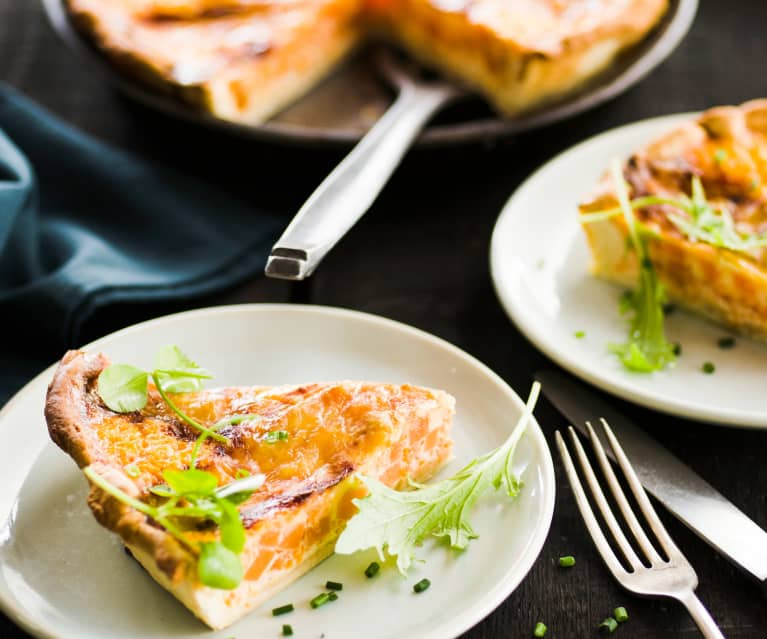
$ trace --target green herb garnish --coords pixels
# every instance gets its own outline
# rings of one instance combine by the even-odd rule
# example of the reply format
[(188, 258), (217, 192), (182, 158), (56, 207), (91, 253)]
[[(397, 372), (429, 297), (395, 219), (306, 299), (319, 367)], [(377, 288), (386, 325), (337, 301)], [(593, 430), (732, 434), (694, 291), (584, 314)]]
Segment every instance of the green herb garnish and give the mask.
[(426, 590), (430, 587), (431, 583), (429, 579), (424, 578), (418, 582), (413, 586), (413, 590), (416, 594), (420, 594)]
[(141, 473), (139, 467), (135, 464), (129, 464), (124, 467), (125, 474), (134, 479), (139, 477)]
[(272, 616), (278, 616), (283, 615), (294, 611), (294, 605), (291, 603), (272, 609)]
[(371, 562), (364, 572), (364, 573), (367, 578), (372, 578), (377, 575), (380, 570), (380, 565), (376, 562)]
[(576, 562), (574, 556), (564, 556), (559, 558), (559, 564), (561, 567), (565, 567), (569, 568), (574, 566)]
[(736, 341), (734, 337), (729, 336), (725, 337), (719, 339), (717, 343), (720, 349), (731, 349), (735, 347)]
[(625, 607), (620, 606), (620, 607), (615, 608), (614, 612), (614, 616), (615, 620), (619, 623), (623, 623), (627, 621), (629, 617)]
[(339, 582), (331, 581), (327, 581), (326, 584), (326, 588), (329, 590), (338, 591), (342, 591), (343, 589), (343, 584)]
[[(746, 253), (754, 249), (767, 246), (767, 233), (754, 233), (744, 232), (736, 228), (732, 215), (726, 207), (717, 208), (708, 202), (700, 177), (694, 176), (691, 182), (691, 196), (681, 195), (678, 199), (653, 196), (640, 197), (626, 202), (629, 209), (636, 210), (656, 205), (667, 205), (679, 212), (670, 212), (665, 216), (690, 242), (703, 242), (719, 248), (723, 248), (736, 252)], [(611, 218), (621, 214), (624, 210), (623, 205), (602, 211), (584, 213), (579, 216), (582, 223), (591, 223)], [(758, 182), (751, 185), (752, 189), (758, 187)]]
[[(201, 390), (204, 380), (212, 377), (208, 371), (201, 368), (176, 346), (166, 346), (157, 353), (154, 371), (148, 372), (126, 364), (110, 365), (98, 377), (98, 392), (105, 404), (114, 411), (124, 413), (143, 409), (148, 400), (148, 382), (150, 377), (162, 399), (180, 419), (200, 432), (192, 453), (189, 468), (184, 470), (166, 469), (163, 473), (164, 482), (149, 489), (150, 493), (163, 500), (159, 505), (151, 505), (131, 497), (108, 481), (91, 466), (83, 470), (91, 482), (121, 502), (147, 515), (198, 557), (198, 577), (201, 583), (213, 588), (232, 589), (238, 586), (244, 575), (239, 556), (245, 546), (246, 534), (237, 507), (264, 483), (264, 475), (247, 475), (219, 488), (216, 475), (195, 468), (201, 445), (208, 437), (227, 444), (229, 439), (216, 432), (222, 427), (258, 417), (254, 415), (241, 415), (226, 417), (210, 427), (204, 426), (181, 411), (168, 395)], [(198, 542), (190, 538), (185, 529), (190, 520), (215, 523), (219, 531), (219, 541)], [(124, 469), (127, 475), (136, 477), (141, 472), (133, 463)]]
[[(220, 489), (216, 486), (217, 481), (214, 475), (195, 469), (176, 471), (167, 470), (162, 474), (167, 483), (163, 495), (167, 495), (167, 501), (158, 506), (152, 506), (131, 497), (105, 479), (90, 465), (83, 470), (91, 482), (123, 503), (150, 517), (186, 547), (199, 555), (198, 566), (198, 576), (202, 584), (215, 588), (226, 589), (236, 588), (244, 573), (238, 556), (245, 544), (245, 531), (235, 504), (244, 494), (248, 496), (262, 484), (264, 479), (262, 475), (236, 481)], [(178, 520), (188, 518), (216, 523), (220, 531), (220, 541), (199, 543), (189, 538), (180, 525)]]
[(509, 497), (516, 497), (520, 489), (520, 484), (513, 472), (512, 463), (516, 447), (530, 419), (540, 391), (540, 384), (535, 382), (522, 415), (506, 441), (494, 450), (472, 461), (452, 477), (429, 485), (414, 485), (416, 490), (406, 491), (393, 490), (374, 478), (363, 476), (362, 480), (370, 492), (367, 497), (353, 500), (359, 511), (351, 518), (336, 544), (335, 551), (340, 554), (349, 554), (368, 548), (376, 548), (382, 560), (386, 554), (397, 557), (397, 567), (403, 575), (411, 564), (416, 547), (428, 536), (447, 537), (452, 548), (464, 550), (470, 540), (478, 536), (469, 523), (468, 516), (471, 509), (480, 496), (491, 488), (498, 489), (502, 486)]
[(533, 634), (534, 638), (540, 638), (544, 637), (547, 631), (547, 626), (541, 622), (537, 622)]
[(287, 441), (289, 438), (289, 433), (283, 429), (278, 431), (273, 431), (267, 432), (264, 438), (268, 443), (275, 443), (279, 441)]
[(714, 155), (714, 163), (719, 166), (727, 159), (728, 155), (726, 149), (718, 149)]
[(674, 346), (666, 340), (664, 326), (664, 313), (665, 293), (648, 256), (645, 241), (637, 229), (628, 198), (628, 190), (619, 164), (616, 159), (612, 164), (613, 179), (618, 197), (639, 263), (639, 282), (636, 291), (623, 295), (620, 304), (621, 311), (631, 313), (628, 343), (620, 344), (610, 344), (610, 350), (618, 356), (625, 367), (634, 372), (650, 372), (663, 369), (669, 364), (675, 361)]
[(600, 631), (606, 631), (609, 633), (613, 633), (617, 629), (618, 625), (617, 621), (613, 617), (609, 617), (600, 623), (598, 627)]
[(715, 371), (715, 365), (711, 362), (705, 362), (702, 366), (702, 371), (706, 374), (713, 374)]
[(331, 593), (323, 592), (313, 598), (310, 602), (310, 608), (314, 609), (318, 608), (326, 604), (331, 601)]
[(285, 636), (292, 636), (293, 634), (293, 630), (291, 625), (287, 624), (283, 624), (282, 627), (282, 635)]
[(585, 331), (581, 330), (577, 330), (579, 331), (575, 331), (574, 335), (577, 339), (581, 339), (585, 337), (586, 335)]

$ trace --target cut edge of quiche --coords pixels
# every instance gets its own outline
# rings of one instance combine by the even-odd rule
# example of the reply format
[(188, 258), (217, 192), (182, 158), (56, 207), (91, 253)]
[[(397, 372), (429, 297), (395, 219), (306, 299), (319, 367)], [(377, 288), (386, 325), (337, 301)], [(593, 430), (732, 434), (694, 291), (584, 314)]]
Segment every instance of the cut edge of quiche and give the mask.
[[(197, 578), (195, 555), (149, 518), (92, 484), (87, 501), (98, 523), (118, 534), (128, 550), (150, 575), (212, 629), (226, 628), (332, 554), (335, 541), (356, 510), (351, 499), (365, 495), (365, 489), (354, 473), (374, 476), (395, 489), (428, 479), (448, 460), (453, 446), (449, 434), (455, 401), (448, 393), (407, 385), (398, 386), (357, 382), (278, 387), (231, 387), (173, 396), (176, 402), (197, 419), (216, 419), (226, 412), (264, 413), (264, 422), (231, 430), (232, 446), (206, 441), (196, 467), (216, 474), (222, 484), (242, 470), (266, 474), (266, 483), (239, 507), (247, 538), (241, 557), (246, 576), (234, 590), (219, 590), (202, 585)], [(118, 414), (108, 409), (97, 395), (97, 378), (110, 361), (102, 354), (70, 351), (62, 360), (48, 389), (45, 412), (51, 438), (83, 468), (90, 465), (102, 478), (137, 500), (147, 499), (149, 487), (162, 482), (162, 469), (184, 469), (197, 435), (172, 415), (151, 388), (149, 405), (138, 413)], [(276, 444), (264, 443), (263, 433), (278, 428), (290, 431), (290, 440)], [(124, 468), (133, 463), (142, 469), (139, 477), (129, 477)], [(217, 535), (215, 531), (192, 532), (188, 534)]]
[[(519, 10), (505, 5), (504, 0), (486, 0), (478, 2), (442, 0), (370, 0), (373, 7), (374, 25), (391, 40), (400, 44), (416, 59), (455, 78), (484, 95), (500, 114), (510, 117), (553, 102), (577, 91), (590, 79), (602, 72), (623, 52), (643, 39), (661, 19), (668, 9), (668, 0), (637, 0), (627, 3), (617, 14), (608, 16), (589, 27), (579, 28), (575, 18), (571, 22), (572, 32), (568, 32), (567, 9), (563, 9), (561, 23), (548, 26), (537, 21), (531, 3), (523, 3)], [(528, 20), (529, 24), (521, 29), (519, 20)]]
[[(622, 168), (632, 198), (653, 195), (674, 198), (690, 194), (692, 177), (700, 178), (709, 202), (715, 207), (726, 207), (740, 230), (763, 235), (767, 228), (767, 99), (758, 99), (736, 106), (715, 107), (679, 125), (635, 152)], [(648, 255), (670, 301), (747, 336), (767, 341), (767, 250), (760, 248), (744, 253), (689, 239), (674, 226), (666, 216), (675, 210), (662, 204), (637, 210), (634, 215), (652, 232), (647, 236)], [(592, 256), (592, 272), (598, 277), (629, 287), (636, 286), (638, 275), (637, 254), (628, 248), (628, 230), (622, 215), (583, 225)], [(609, 173), (605, 173), (595, 189), (579, 207), (580, 213), (602, 211), (619, 206)]]

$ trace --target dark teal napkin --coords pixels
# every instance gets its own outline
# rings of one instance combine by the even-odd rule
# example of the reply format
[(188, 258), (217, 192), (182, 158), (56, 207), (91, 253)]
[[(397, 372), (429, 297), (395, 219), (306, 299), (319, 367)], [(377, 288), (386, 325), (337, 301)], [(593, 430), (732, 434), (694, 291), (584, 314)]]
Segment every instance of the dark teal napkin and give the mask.
[(0, 84), (0, 404), (36, 371), (58, 358), (65, 348), (76, 346), (83, 323), (97, 310), (109, 304), (181, 300), (212, 293), (260, 272), (279, 228), (278, 220), (198, 181), (106, 145), (71, 128), (8, 87)]

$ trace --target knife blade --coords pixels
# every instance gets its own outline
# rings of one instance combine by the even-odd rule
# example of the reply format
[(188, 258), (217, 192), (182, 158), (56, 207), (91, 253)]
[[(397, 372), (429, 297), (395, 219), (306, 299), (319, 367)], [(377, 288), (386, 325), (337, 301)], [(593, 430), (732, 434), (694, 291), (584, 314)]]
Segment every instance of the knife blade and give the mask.
[[(684, 524), (722, 554), (764, 583), (767, 579), (767, 533), (690, 468), (625, 417), (610, 407), (585, 385), (558, 371), (548, 370), (535, 373), (536, 379), (541, 382), (543, 393), (559, 411), (581, 432), (585, 432), (585, 422), (596, 424), (603, 417), (612, 428), (630, 460), (643, 486), (650, 493)], [(611, 449), (600, 431), (599, 436), (609, 456), (614, 460)]]

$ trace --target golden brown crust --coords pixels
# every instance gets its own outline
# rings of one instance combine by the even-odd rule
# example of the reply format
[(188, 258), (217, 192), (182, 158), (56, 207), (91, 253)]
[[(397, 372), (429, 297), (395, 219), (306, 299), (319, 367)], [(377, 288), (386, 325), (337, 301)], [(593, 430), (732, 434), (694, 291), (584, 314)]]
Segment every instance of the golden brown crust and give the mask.
[[(727, 208), (740, 231), (762, 234), (767, 228), (767, 100), (754, 100), (739, 106), (716, 107), (680, 125), (636, 152), (625, 165), (624, 173), (633, 197), (653, 195), (675, 198), (690, 194), (692, 177), (700, 178), (709, 202), (716, 208)], [(692, 242), (669, 220), (668, 213), (679, 213), (674, 207), (657, 205), (637, 210), (637, 218), (654, 232), (648, 240), (649, 254), (660, 279), (672, 300), (694, 311), (747, 335), (767, 341), (767, 248), (756, 248), (744, 254), (700, 242)], [(622, 217), (584, 225), (594, 260), (594, 271), (598, 276), (626, 285), (635, 285), (638, 267), (635, 254), (626, 249), (627, 229)], [(580, 209), (585, 213), (615, 207), (617, 202), (610, 177), (606, 174)]]
[[(104, 453), (95, 432), (90, 427), (91, 413), (103, 409), (94, 405), (91, 390), (102, 370), (110, 363), (104, 354), (87, 354), (81, 351), (68, 351), (62, 359), (48, 388), (45, 407), (45, 415), (51, 439), (73, 458), (81, 468), (91, 465), (97, 473), (132, 497), (140, 496), (137, 487), (120, 468), (115, 467)], [(175, 539), (150, 523), (146, 516), (125, 505), (96, 486), (92, 484), (87, 502), (101, 525), (119, 534), (126, 543), (140, 548), (151, 555), (171, 581), (180, 579), (194, 559)]]
[(512, 115), (553, 100), (577, 89), (588, 79), (604, 70), (620, 52), (644, 38), (668, 8), (668, 0), (417, 0), (171, 0), (65, 0), (79, 29), (126, 71), (186, 101), (226, 119), (255, 123), (265, 119), (306, 91), (364, 36), (360, 22), (367, 22), (368, 31), (393, 39), (426, 63), (445, 71), (485, 94), (501, 113)]

